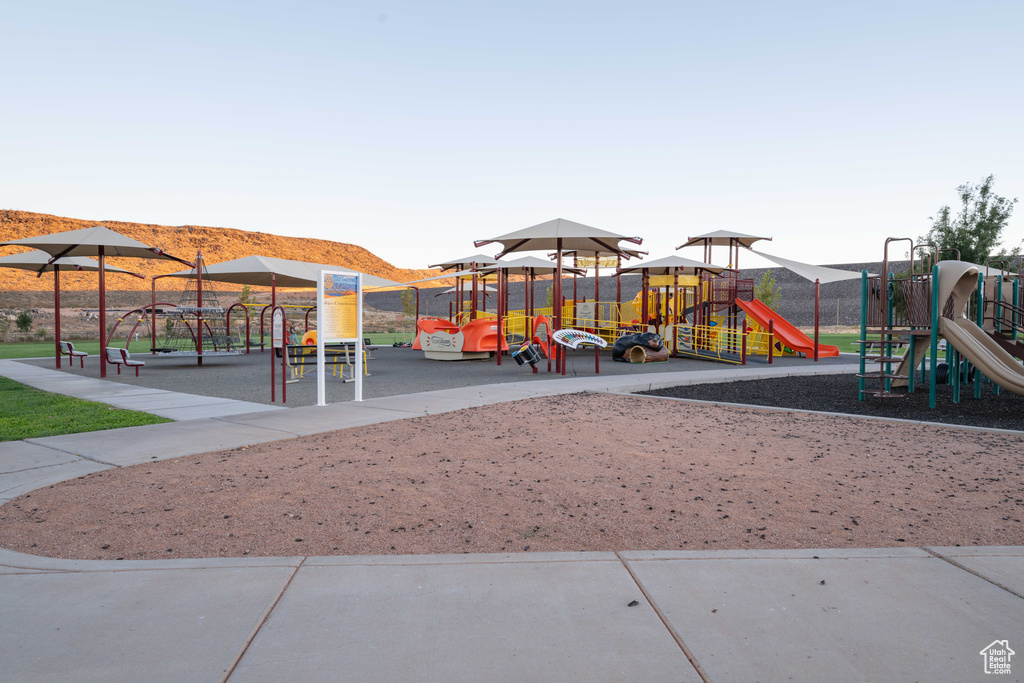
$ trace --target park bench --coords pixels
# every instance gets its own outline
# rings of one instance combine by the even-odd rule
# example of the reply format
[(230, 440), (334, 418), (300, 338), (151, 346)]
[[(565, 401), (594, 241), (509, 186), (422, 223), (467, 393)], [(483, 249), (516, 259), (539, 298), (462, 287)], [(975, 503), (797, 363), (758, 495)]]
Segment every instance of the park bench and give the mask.
[(108, 363), (117, 365), (117, 371), (120, 375), (122, 365), (135, 368), (136, 376), (139, 377), (139, 368), (145, 365), (144, 361), (134, 360), (131, 358), (130, 354), (126, 349), (114, 347), (106, 347), (106, 358)]
[(88, 353), (75, 350), (72, 342), (61, 341), (59, 344), (61, 354), (69, 356), (72, 362), (77, 357), (80, 361), (80, 367), (84, 368), (84, 358), (88, 356)]

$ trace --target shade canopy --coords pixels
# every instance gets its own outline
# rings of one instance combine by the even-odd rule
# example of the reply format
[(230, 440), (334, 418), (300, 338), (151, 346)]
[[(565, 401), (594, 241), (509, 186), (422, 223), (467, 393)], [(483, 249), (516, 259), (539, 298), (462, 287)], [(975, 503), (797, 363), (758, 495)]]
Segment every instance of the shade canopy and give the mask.
[(594, 250), (584, 251), (563, 251), (563, 257), (570, 257), (589, 258), (594, 257), (596, 252), (598, 257), (621, 256), (626, 259), (635, 258), (642, 258), (649, 253), (627, 248), (621, 248), (618, 252), (601, 251), (595, 252)]
[[(491, 294), (499, 291), (495, 288), (478, 281), (476, 291)], [(439, 296), (447, 294), (456, 294), (461, 292), (459, 287), (452, 287), (437, 294), (434, 296)], [(464, 286), (461, 291), (465, 293), (472, 291), (472, 286)]]
[(104, 257), (120, 257), (175, 260), (190, 265), (191, 263), (171, 255), (158, 248), (152, 247), (102, 226), (93, 227), (1, 242), (0, 246), (17, 245), (37, 249), (57, 257), (101, 256), (100, 249)]
[(618, 273), (640, 273), (646, 270), (650, 275), (692, 275), (702, 271), (718, 274), (731, 269), (673, 255), (660, 259), (636, 264), (618, 269)]
[(502, 244), (502, 250), (497, 259), (510, 252), (521, 251), (545, 251), (560, 250), (562, 254), (566, 251), (621, 253), (620, 240), (640, 245), (643, 239), (614, 233), (564, 219), (559, 218), (490, 239), (474, 242), (477, 247), (496, 242)]
[[(44, 251), (37, 250), (0, 257), (0, 267), (27, 270), (35, 272), (51, 272), (57, 265), (64, 271), (99, 271), (99, 263), (91, 258), (83, 257), (64, 257), (50, 263), (52, 256)], [(105, 271), (132, 275), (140, 278), (144, 276), (114, 266), (106, 265)]]
[(698, 245), (703, 246), (707, 245), (714, 246), (732, 246), (737, 245), (749, 248), (756, 242), (762, 240), (772, 241), (770, 237), (764, 237), (745, 234), (724, 230), (718, 230), (694, 237), (688, 238), (687, 242), (676, 248), (681, 249), (686, 247)]
[[(341, 266), (300, 261), (255, 255), (205, 266), (203, 270), (204, 280), (243, 285), (290, 288), (310, 288), (318, 286), (319, 270), (355, 272)], [(387, 287), (398, 286), (396, 282), (375, 276), (363, 274), (363, 287)], [(189, 278), (194, 276), (194, 268), (170, 274), (165, 277)]]
[[(531, 256), (527, 256), (516, 259), (498, 261), (489, 266), (478, 268), (483, 272), (493, 272), (499, 269), (511, 274), (515, 271), (526, 272), (532, 270), (534, 275), (550, 275), (556, 273), (558, 267), (554, 262)], [(562, 272), (582, 276), (586, 274), (584, 270), (563, 266)]]
[(812, 282), (818, 280), (822, 284), (847, 280), (860, 279), (863, 274), (859, 271), (850, 271), (802, 263), (750, 249), (750, 251), (783, 267)]
[(429, 268), (439, 268), (442, 270), (447, 270), (455, 268), (463, 268), (472, 266), (474, 264), (478, 267), (495, 263), (496, 259), (479, 253), (478, 255), (455, 259), (438, 264), (430, 265)]

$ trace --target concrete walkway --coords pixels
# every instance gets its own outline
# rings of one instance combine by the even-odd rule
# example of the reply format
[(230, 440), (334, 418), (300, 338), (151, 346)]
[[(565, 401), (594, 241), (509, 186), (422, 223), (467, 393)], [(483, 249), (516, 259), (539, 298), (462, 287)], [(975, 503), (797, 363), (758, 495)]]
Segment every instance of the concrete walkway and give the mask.
[[(50, 559), (0, 549), (0, 681), (334, 681), (433, 681), (546, 680), (560, 681), (987, 680), (981, 650), (998, 639), (1013, 649), (1024, 645), (1024, 547), (772, 551), (652, 552), (257, 558), (111, 562)], [(854, 367), (725, 368), (628, 376), (595, 376), (470, 387), (314, 407), (287, 409), (159, 391), (80, 378), (11, 361), (0, 361), (0, 374), (23, 383), (172, 417), (176, 423), (0, 443), (0, 503), (54, 482), (113, 467), (524, 398), (584, 391), (624, 391), (787, 374), (851, 372)], [(1024, 668), (1011, 658), (1011, 673), (999, 680), (1021, 680)]]

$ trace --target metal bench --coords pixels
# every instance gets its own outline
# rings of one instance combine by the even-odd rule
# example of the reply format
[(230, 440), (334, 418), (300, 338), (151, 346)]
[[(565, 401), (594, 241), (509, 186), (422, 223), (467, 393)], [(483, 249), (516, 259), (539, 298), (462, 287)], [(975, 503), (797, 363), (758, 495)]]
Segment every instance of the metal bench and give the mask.
[(71, 342), (61, 341), (59, 344), (61, 354), (69, 356), (72, 362), (77, 357), (80, 361), (80, 367), (84, 369), (84, 358), (88, 357), (88, 353), (75, 350), (73, 345)]
[(139, 377), (139, 368), (145, 365), (144, 361), (133, 360), (126, 349), (114, 347), (106, 347), (106, 359), (108, 363), (117, 365), (117, 371), (120, 375), (122, 365), (135, 368), (136, 376)]

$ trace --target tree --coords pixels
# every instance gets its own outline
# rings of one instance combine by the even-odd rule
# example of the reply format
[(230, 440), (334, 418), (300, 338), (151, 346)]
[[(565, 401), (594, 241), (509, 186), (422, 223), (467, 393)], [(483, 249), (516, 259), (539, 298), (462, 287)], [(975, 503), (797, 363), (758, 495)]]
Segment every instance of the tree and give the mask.
[[(959, 210), (955, 218), (949, 205), (941, 206), (932, 221), (932, 227), (924, 237), (919, 238), (919, 242), (935, 244), (941, 249), (959, 249), (961, 260), (983, 265), (993, 258), (1013, 258), (1020, 254), (1020, 244), (1009, 251), (1005, 249), (996, 252), (1002, 233), (1012, 214), (1017, 198), (1010, 200), (993, 193), (994, 175), (989, 175), (976, 185), (967, 183), (956, 188), (960, 203)], [(942, 254), (940, 258), (955, 258), (955, 254)]]
[(780, 301), (781, 297), (781, 292), (774, 279), (770, 270), (765, 270), (759, 283), (754, 286), (754, 297), (762, 302), (769, 308), (775, 309)]
[(23, 310), (16, 319), (15, 323), (20, 332), (26, 333), (30, 331), (33, 321), (33, 319), (27, 311)]
[(403, 313), (407, 318), (415, 318), (417, 313), (416, 308), (416, 299), (415, 294), (411, 289), (407, 289), (401, 292), (401, 302)]
[(251, 289), (249, 285), (244, 285), (238, 297), (238, 302), (244, 304), (251, 303), (252, 295)]

